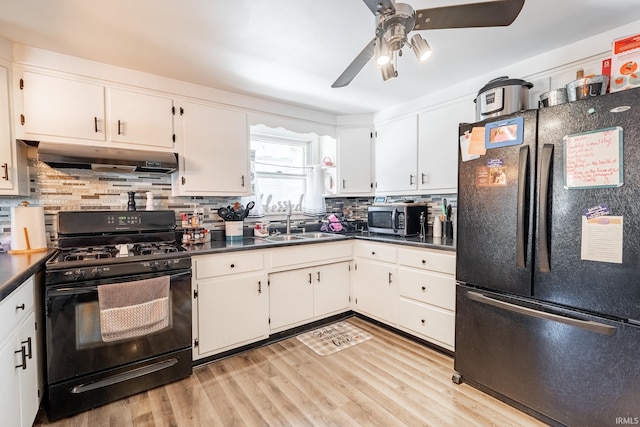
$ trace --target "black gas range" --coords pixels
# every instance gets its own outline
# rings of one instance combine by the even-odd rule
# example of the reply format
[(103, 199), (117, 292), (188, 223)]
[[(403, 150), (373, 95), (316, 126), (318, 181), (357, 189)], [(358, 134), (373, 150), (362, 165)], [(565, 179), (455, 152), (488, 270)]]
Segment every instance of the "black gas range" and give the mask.
[[(187, 251), (175, 239), (175, 211), (108, 211), (58, 212), (58, 254), (46, 263), (44, 299), (46, 331), (47, 397), (50, 420), (58, 419), (161, 385), (189, 376), (192, 372), (191, 329), (192, 320), (191, 261)], [(121, 331), (122, 338), (114, 340), (105, 334), (106, 316), (111, 312), (122, 310), (135, 311), (136, 322), (155, 322), (155, 317), (143, 315), (150, 302), (134, 303), (123, 297), (125, 306), (106, 310), (101, 305), (101, 292), (140, 292), (149, 281), (165, 283), (168, 295), (162, 317), (164, 325), (144, 333), (128, 334), (128, 323)]]
[(157, 272), (169, 272), (192, 267), (187, 251), (177, 242), (175, 235), (175, 211), (162, 210), (157, 211), (112, 211), (60, 212), (58, 216), (58, 254), (47, 263), (45, 281), (47, 285), (78, 282), (87, 280)]

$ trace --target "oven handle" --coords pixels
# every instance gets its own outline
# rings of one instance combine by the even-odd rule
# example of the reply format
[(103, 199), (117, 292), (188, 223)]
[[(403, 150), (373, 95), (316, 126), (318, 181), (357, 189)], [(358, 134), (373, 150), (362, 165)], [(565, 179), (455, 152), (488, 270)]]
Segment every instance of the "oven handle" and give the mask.
[[(90, 286), (79, 286), (63, 287), (54, 289), (50, 289), (46, 292), (48, 297), (53, 297), (84, 294), (97, 292), (97, 285), (92, 285)], [(171, 280), (173, 280), (184, 276), (191, 275), (191, 270), (187, 270), (169, 276)]]

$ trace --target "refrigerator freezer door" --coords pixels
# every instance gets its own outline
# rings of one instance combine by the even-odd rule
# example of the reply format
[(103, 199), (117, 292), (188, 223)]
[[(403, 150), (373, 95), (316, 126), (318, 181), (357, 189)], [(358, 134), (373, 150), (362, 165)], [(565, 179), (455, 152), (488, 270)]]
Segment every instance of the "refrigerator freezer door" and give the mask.
[[(488, 149), (485, 155), (477, 159), (463, 162), (460, 155), (459, 163), (457, 228), (457, 256), (456, 279), (462, 282), (491, 289), (527, 296), (531, 295), (532, 272), (533, 220), (537, 111), (527, 111), (517, 115), (500, 117), (500, 121), (513, 117), (522, 117), (524, 121), (523, 144)], [(503, 182), (481, 182), (482, 175), (488, 172), (503, 172), (507, 175)], [(460, 126), (461, 134), (477, 127), (497, 120), (488, 120), (477, 124)], [(491, 170), (487, 165), (503, 165)]]
[[(537, 212), (536, 267), (533, 291), (534, 298), (556, 303), (612, 317), (640, 320), (640, 210), (638, 206), (640, 199), (640, 127), (637, 122), (640, 115), (640, 88), (542, 109), (539, 113), (538, 140), (538, 171)], [(564, 171), (566, 161), (563, 136), (615, 127), (622, 128), (623, 183), (620, 187), (578, 188), (565, 188)], [(623, 216), (622, 263), (581, 260), (582, 224), (583, 210), (607, 204), (611, 216)], [(594, 163), (593, 168), (606, 167)], [(593, 161), (597, 163), (599, 159), (594, 156)]]
[(593, 426), (616, 425), (616, 420), (640, 418), (637, 400), (640, 395), (640, 365), (637, 361), (637, 344), (640, 340), (640, 328), (627, 324), (543, 304), (522, 298), (510, 298), (500, 294), (463, 286), (457, 286), (455, 370), (462, 375), (463, 380), (501, 397), (505, 397), (564, 425), (579, 426)]

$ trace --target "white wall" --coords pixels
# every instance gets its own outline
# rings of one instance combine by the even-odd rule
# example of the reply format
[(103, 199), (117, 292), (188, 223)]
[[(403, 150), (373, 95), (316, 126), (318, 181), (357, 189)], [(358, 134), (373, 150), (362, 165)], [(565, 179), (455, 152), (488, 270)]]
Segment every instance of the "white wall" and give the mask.
[(439, 105), (462, 99), (466, 99), (473, 102), (479, 90), (491, 79), (501, 76), (508, 76), (512, 78), (519, 78), (534, 83), (534, 87), (530, 92), (530, 108), (536, 108), (539, 94), (548, 90), (559, 88), (574, 80), (578, 69), (584, 69), (585, 75), (592, 74), (601, 74), (601, 60), (611, 56), (612, 41), (621, 37), (638, 33), (640, 29), (640, 20), (635, 22), (530, 58), (493, 71), (439, 91), (377, 112), (374, 116), (375, 123), (410, 114), (414, 114), (434, 108)]

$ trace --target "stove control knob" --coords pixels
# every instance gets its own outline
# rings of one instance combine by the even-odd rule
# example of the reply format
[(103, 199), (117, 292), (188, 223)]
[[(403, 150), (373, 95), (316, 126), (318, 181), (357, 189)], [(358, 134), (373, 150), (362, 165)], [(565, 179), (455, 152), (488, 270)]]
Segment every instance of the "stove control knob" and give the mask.
[(167, 260), (164, 262), (164, 266), (169, 269), (173, 266), (174, 262), (173, 260)]
[(85, 271), (81, 269), (78, 269), (73, 272), (74, 280), (77, 280), (84, 279), (85, 275)]
[(98, 267), (91, 269), (91, 273), (92, 277), (97, 278), (101, 276), (102, 276), (103, 270), (102, 268)]
[(157, 261), (154, 261), (150, 263), (150, 266), (153, 271), (157, 271), (159, 269), (160, 265)]

